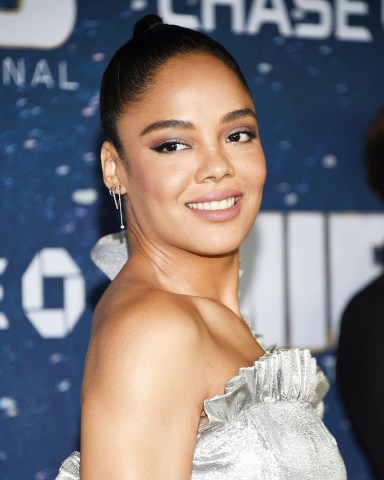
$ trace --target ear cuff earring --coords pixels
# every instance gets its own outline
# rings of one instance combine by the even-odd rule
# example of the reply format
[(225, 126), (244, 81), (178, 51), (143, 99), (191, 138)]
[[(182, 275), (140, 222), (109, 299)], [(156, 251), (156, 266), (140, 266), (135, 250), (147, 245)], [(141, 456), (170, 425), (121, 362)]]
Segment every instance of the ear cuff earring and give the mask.
[(123, 216), (121, 198), (121, 194), (120, 185), (116, 185), (118, 186), (114, 186), (108, 190), (111, 196), (112, 196), (116, 207), (116, 209), (120, 211), (120, 228), (123, 229), (125, 228), (123, 221)]

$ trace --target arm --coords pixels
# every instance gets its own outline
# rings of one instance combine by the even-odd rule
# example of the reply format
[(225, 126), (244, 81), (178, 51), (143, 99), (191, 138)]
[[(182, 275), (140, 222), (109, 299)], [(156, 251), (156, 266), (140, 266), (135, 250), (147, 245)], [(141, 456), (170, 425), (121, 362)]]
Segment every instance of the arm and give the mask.
[[(83, 389), (81, 433), (81, 480), (119, 480), (154, 479), (180, 480), (190, 478), (198, 425), (204, 398), (202, 375), (201, 335), (198, 327), (191, 314), (185, 309), (161, 298), (146, 298), (145, 302), (140, 301), (126, 308), (112, 309), (112, 313), (97, 326), (90, 345), (85, 372)], [(113, 310), (125, 312), (118, 317)]]

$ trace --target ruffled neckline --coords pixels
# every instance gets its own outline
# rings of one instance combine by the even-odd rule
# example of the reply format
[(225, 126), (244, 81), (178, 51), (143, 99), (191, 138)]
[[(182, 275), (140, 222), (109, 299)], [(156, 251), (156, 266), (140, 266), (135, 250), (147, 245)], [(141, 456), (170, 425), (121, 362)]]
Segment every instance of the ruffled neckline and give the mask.
[[(207, 415), (199, 424), (199, 434), (215, 427), (223, 426), (235, 420), (246, 413), (254, 406), (277, 402), (289, 402), (310, 403), (318, 414), (322, 416), (322, 401), (329, 388), (329, 384), (324, 374), (317, 366), (316, 360), (307, 349), (303, 350), (296, 348), (290, 349), (278, 349), (271, 352), (267, 352), (256, 360), (252, 366), (240, 368), (239, 374), (226, 382), (224, 393), (213, 397), (204, 401), (204, 409)], [(79, 479), (80, 452), (73, 452), (71, 456), (63, 463), (57, 479)]]
[(199, 433), (211, 428), (226, 424), (235, 420), (256, 405), (278, 402), (297, 402), (302, 403), (309, 402), (321, 414), (319, 407), (322, 400), (329, 388), (329, 384), (324, 374), (317, 366), (317, 362), (308, 349), (290, 348), (292, 349), (278, 349), (271, 352), (267, 352), (257, 359), (252, 366), (239, 368), (239, 374), (227, 381), (225, 385), (224, 392), (204, 401), (204, 410), (207, 417), (202, 417), (199, 427)]

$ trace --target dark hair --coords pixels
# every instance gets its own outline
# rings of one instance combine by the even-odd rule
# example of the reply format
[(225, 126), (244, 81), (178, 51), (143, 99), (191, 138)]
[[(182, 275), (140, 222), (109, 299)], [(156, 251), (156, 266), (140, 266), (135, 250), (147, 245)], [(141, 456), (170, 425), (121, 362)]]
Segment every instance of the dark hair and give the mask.
[(384, 108), (382, 108), (375, 117), (368, 131), (366, 147), (366, 156), (368, 172), (368, 178), (370, 185), (383, 201), (384, 199)]
[(203, 33), (179, 26), (164, 24), (159, 16), (153, 15), (147, 15), (137, 22), (134, 28), (133, 38), (117, 50), (107, 67), (103, 75), (100, 92), (100, 107), (101, 121), (107, 137), (114, 145), (121, 155), (123, 154), (122, 147), (117, 130), (117, 122), (128, 105), (139, 101), (144, 92), (152, 86), (154, 77), (160, 67), (172, 57), (184, 55), (195, 52), (208, 53), (218, 58), (233, 71), (247, 90), (250, 91), (247, 83), (237, 63), (230, 53), (220, 44)]

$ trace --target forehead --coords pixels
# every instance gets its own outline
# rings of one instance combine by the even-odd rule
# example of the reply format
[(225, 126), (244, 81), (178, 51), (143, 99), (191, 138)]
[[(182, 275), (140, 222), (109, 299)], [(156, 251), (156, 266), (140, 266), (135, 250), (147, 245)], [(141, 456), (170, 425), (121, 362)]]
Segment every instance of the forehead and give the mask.
[(216, 88), (239, 90), (249, 93), (234, 71), (220, 59), (213, 55), (208, 53), (195, 52), (187, 54), (173, 57), (164, 64), (158, 71), (153, 80), (153, 88), (158, 88), (181, 89), (192, 88), (197, 84), (200, 90), (205, 83), (206, 88), (202, 89), (202, 93), (211, 86), (212, 82)]
[(158, 70), (154, 78), (154, 81), (158, 81), (170, 75), (174, 76), (176, 74), (183, 76), (187, 72), (195, 76), (203, 76), (207, 73), (220, 71), (234, 77), (242, 84), (234, 71), (222, 60), (213, 54), (206, 52), (190, 52), (185, 54), (179, 54), (175, 55), (166, 61)]
[(133, 107), (128, 109), (132, 115), (140, 116), (155, 115), (161, 112), (175, 117), (192, 115), (197, 112), (209, 109), (221, 111), (221, 115), (238, 108), (253, 107), (253, 102), (247, 89), (233, 70), (222, 61), (211, 54), (205, 53), (192, 53), (173, 57), (160, 67), (153, 78), (149, 87)]

